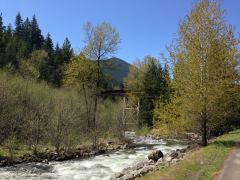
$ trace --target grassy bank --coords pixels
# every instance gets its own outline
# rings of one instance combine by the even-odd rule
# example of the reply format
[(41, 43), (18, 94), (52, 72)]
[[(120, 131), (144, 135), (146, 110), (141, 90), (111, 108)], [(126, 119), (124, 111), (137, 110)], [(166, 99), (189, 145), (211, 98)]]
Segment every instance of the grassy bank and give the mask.
[(166, 179), (173, 180), (171, 179), (182, 180), (188, 180), (192, 179), (196, 180), (205, 179), (203, 180), (209, 179), (213, 179), (213, 177), (221, 168), (225, 159), (226, 159), (232, 147), (233, 148), (237, 141), (240, 141), (240, 130), (236, 130), (222, 136), (218, 137), (215, 141), (211, 143), (206, 147), (199, 150), (188, 156), (185, 160), (181, 161), (175, 165), (156, 171), (150, 173), (139, 179), (145, 180)]

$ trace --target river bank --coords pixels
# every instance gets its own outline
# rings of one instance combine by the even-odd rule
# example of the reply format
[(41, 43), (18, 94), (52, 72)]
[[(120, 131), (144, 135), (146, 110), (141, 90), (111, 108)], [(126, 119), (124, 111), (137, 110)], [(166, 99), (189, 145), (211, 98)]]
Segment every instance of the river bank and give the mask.
[(236, 130), (225, 134), (211, 141), (207, 147), (202, 147), (195, 151), (191, 153), (183, 160), (178, 162), (171, 166), (166, 166), (162, 168), (156, 169), (149, 173), (141, 177), (140, 180), (144, 180), (172, 179), (212, 179), (218, 176), (219, 172), (222, 167), (224, 162), (228, 156), (228, 155), (231, 150), (240, 139), (240, 130)]
[(21, 156), (18, 157), (0, 156), (0, 167), (11, 166), (17, 164), (26, 163), (30, 163), (34, 162), (39, 163), (48, 163), (51, 161), (58, 161), (75, 160), (73, 159), (79, 160), (92, 157), (103, 154), (111, 153), (121, 149), (132, 148), (133, 144), (129, 142), (127, 143), (116, 143), (116, 141), (109, 141), (105, 143), (100, 143), (95, 147), (90, 146), (82, 148), (78, 148), (69, 150), (61, 150), (58, 154), (55, 150), (51, 150), (47, 148), (34, 154), (35, 153), (26, 153)]
[(132, 133), (127, 134), (128, 138), (136, 145), (129, 148), (123, 147), (117, 150), (94, 156), (88, 158), (67, 160), (68, 161), (50, 161), (47, 163), (40, 162), (38, 163), (26, 163), (16, 164), (13, 166), (7, 166), (0, 169), (0, 176), (7, 179), (65, 179), (69, 178), (74, 179), (110, 179), (114, 174), (122, 172), (123, 169), (134, 166), (135, 165), (146, 160), (149, 154), (156, 150), (160, 150), (165, 154), (175, 151), (177, 149), (182, 149), (184, 146), (178, 143), (168, 145), (166, 141), (159, 139), (158, 140), (150, 136), (139, 137)]
[(116, 174), (110, 179), (115, 180), (131, 180), (136, 178), (141, 177), (150, 172), (156, 170), (168, 167), (173, 164), (175, 164), (179, 161), (183, 160), (188, 154), (192, 153), (196, 149), (191, 146), (188, 146), (181, 149), (177, 149), (170, 152), (166, 154), (163, 154), (161, 150), (157, 150), (148, 155), (148, 159), (144, 161), (140, 162), (133, 166), (123, 169), (122, 172)]

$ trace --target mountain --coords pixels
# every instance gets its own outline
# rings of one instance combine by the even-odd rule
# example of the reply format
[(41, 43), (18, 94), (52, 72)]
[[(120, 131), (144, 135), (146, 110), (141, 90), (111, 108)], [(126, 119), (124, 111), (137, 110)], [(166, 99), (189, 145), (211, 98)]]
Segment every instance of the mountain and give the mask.
[(131, 64), (130, 64), (123, 60), (115, 57), (108, 59), (101, 62), (101, 66), (104, 73), (107, 78), (107, 80), (106, 84), (107, 88), (112, 89), (118, 89), (123, 87), (123, 80), (126, 76), (127, 77)]

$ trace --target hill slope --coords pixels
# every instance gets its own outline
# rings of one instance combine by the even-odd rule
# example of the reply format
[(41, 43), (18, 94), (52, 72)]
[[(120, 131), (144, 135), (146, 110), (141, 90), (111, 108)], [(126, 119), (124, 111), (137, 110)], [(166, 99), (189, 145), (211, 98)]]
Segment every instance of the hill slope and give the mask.
[(123, 81), (124, 78), (127, 77), (129, 70), (129, 69), (131, 65), (125, 61), (121, 59), (114, 57), (112, 58), (111, 58), (101, 62), (101, 68), (102, 66), (103, 71), (107, 77), (108, 80), (107, 85), (108, 88), (113, 88), (118, 89), (122, 87)]

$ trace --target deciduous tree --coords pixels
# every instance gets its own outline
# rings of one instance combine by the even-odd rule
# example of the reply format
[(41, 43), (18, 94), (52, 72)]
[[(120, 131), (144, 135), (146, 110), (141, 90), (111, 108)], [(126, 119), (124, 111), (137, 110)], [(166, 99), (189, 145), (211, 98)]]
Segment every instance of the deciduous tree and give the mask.
[[(220, 3), (210, 0), (203, 0), (193, 6), (191, 11), (186, 17), (179, 27), (179, 37), (176, 43), (176, 45), (170, 53), (173, 61), (174, 67), (173, 76), (174, 74), (173, 86), (175, 90), (174, 102), (178, 102), (179, 113), (177, 117), (179, 121), (183, 120), (191, 123), (191, 130), (193, 130), (200, 133), (202, 137), (202, 144), (206, 147), (208, 135), (212, 132), (213, 128), (219, 127), (222, 122), (226, 120), (226, 114), (230, 113), (227, 103), (236, 92), (236, 83), (239, 82), (239, 75), (237, 72), (237, 60), (238, 48), (237, 50), (238, 41), (234, 36), (234, 32), (231, 26), (226, 23), (223, 17), (223, 12), (220, 8)], [(166, 110), (159, 115), (159, 121), (163, 120), (162, 119), (161, 115), (166, 113)], [(226, 108), (220, 108), (219, 104)], [(225, 101), (221, 100), (225, 97)]]
[(115, 28), (111, 26), (112, 25), (104, 22), (95, 26), (94, 26), (89, 22), (84, 26), (85, 34), (86, 32), (85, 40), (85, 44), (84, 53), (86, 57), (97, 62), (97, 78), (95, 84), (96, 89), (95, 90), (94, 105), (93, 116), (93, 132), (96, 128), (96, 116), (98, 100), (98, 96), (101, 84), (101, 72), (100, 61), (104, 60), (104, 58), (114, 53), (117, 49), (120, 42), (119, 34)]

